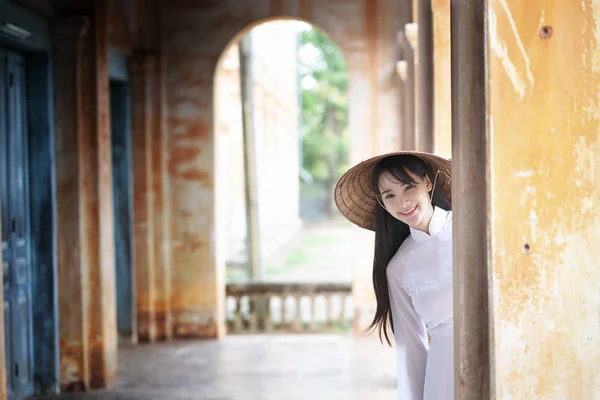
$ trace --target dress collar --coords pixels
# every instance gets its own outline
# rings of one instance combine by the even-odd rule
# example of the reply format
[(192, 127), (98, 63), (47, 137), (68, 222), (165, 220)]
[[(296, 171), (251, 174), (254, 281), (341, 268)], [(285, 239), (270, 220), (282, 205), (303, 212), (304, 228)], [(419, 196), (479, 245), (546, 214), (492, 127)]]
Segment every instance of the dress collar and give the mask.
[(431, 220), (429, 224), (429, 230), (430, 234), (410, 227), (410, 233), (415, 241), (420, 242), (428, 240), (438, 234), (443, 228), (448, 215), (448, 211), (442, 209), (434, 206), (433, 214)]

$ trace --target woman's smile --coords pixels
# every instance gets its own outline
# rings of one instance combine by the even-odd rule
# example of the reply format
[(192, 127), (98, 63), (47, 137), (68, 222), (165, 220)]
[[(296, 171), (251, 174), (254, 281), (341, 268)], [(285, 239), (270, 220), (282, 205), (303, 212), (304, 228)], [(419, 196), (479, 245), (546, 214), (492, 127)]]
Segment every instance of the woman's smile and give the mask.
[(403, 217), (410, 217), (414, 215), (416, 213), (418, 206), (416, 206), (411, 209), (405, 212), (399, 212), (399, 214)]

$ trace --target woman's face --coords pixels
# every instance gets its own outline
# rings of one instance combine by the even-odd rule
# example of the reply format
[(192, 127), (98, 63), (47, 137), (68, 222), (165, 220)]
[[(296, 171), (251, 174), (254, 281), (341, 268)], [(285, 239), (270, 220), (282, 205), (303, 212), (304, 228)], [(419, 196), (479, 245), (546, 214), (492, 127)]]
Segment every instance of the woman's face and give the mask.
[(433, 214), (433, 208), (431, 201), (430, 192), (432, 188), (432, 184), (428, 177), (422, 179), (409, 171), (406, 171), (416, 183), (412, 185), (404, 183), (395, 178), (393, 174), (386, 170), (379, 176), (379, 183), (380, 195), (383, 204), (388, 212), (395, 218), (405, 223), (411, 227), (428, 233), (429, 223)]

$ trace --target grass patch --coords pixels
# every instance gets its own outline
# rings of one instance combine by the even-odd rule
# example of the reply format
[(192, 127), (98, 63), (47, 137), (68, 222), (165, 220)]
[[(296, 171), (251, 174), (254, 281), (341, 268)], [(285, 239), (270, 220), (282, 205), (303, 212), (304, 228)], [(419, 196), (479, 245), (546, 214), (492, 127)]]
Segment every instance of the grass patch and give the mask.
[(294, 267), (303, 265), (312, 260), (310, 256), (307, 251), (299, 250), (295, 250), (290, 253), (286, 259), (286, 265)]
[(306, 237), (305, 246), (314, 246), (333, 245), (341, 243), (346, 239), (339, 235), (325, 235), (316, 233)]

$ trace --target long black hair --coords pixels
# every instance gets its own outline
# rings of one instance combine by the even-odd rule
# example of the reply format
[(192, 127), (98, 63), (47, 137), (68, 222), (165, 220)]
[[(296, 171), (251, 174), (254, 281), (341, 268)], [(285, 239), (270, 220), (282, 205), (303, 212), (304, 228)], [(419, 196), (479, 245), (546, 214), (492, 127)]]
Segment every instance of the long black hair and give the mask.
[[(384, 335), (387, 342), (391, 347), (390, 332), (394, 333), (386, 269), (389, 262), (404, 241), (410, 234), (409, 226), (395, 218), (378, 203), (375, 214), (375, 248), (373, 266), (373, 284), (377, 302), (376, 313), (368, 330), (377, 329), (382, 342)], [(374, 167), (371, 183), (372, 187), (381, 202), (379, 180), (382, 173), (386, 171), (390, 173), (400, 182), (413, 185), (417, 183), (408, 172), (422, 179), (429, 178), (433, 185), (436, 181), (433, 169), (417, 156), (409, 155), (398, 155), (385, 158)], [(448, 211), (451, 210), (451, 204), (437, 183), (433, 191), (432, 205)]]

